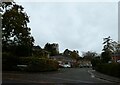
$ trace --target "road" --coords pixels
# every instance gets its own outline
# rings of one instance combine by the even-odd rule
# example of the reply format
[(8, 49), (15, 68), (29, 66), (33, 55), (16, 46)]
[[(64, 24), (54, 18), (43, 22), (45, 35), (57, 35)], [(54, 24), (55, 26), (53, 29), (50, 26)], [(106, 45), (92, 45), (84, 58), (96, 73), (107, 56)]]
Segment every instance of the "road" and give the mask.
[(94, 73), (93, 75), (90, 71), (93, 69), (87, 68), (61, 68), (63, 69), (59, 69), (59, 71), (54, 72), (50, 72), (34, 73), (29, 73), (13, 72), (3, 72), (3, 84), (4, 85), (4, 83), (43, 83), (41, 84), (46, 83), (53, 85), (55, 83), (62, 85), (66, 83), (72, 84), (75, 83), (79, 85), (79, 84), (82, 85), (94, 84), (95, 85), (99, 83), (99, 84), (103, 85), (106, 84), (104, 85), (108, 84), (108, 85), (112, 83), (113, 82), (111, 82), (104, 80), (94, 77)]

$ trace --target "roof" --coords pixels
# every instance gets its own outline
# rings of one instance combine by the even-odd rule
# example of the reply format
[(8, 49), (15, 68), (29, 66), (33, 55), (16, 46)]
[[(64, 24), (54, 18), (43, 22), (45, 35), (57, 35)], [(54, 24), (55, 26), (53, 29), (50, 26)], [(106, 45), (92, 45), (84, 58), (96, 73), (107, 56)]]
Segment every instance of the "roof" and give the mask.
[(113, 54), (113, 56), (115, 56), (120, 57), (120, 53), (117, 53)]
[(73, 61), (75, 59), (72, 59), (72, 58), (60, 55), (56, 55), (58, 56), (50, 56), (50, 58), (54, 58), (58, 60), (61, 59), (67, 61)]

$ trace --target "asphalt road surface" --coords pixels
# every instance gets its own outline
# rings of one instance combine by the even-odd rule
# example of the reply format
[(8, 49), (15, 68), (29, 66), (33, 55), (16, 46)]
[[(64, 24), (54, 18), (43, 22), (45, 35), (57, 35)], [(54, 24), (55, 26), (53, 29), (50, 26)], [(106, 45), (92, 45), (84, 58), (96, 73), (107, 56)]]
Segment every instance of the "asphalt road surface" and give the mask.
[(22, 85), (26, 83), (26, 84), (30, 83), (28, 84), (30, 85), (31, 82), (31, 84), (32, 85), (32, 83), (41, 84), (39, 85), (43, 84), (56, 85), (66, 85), (70, 84), (72, 85), (76, 84), (81, 85), (97, 85), (101, 84), (102, 85), (107, 85), (105, 84), (109, 85), (111, 84), (113, 85), (113, 82), (108, 81), (97, 78), (89, 71), (93, 70), (89, 68), (62, 68), (60, 69), (58, 70), (60, 71), (52, 72), (32, 73), (11, 72), (3, 72), (2, 77), (2, 79), (3, 85), (18, 83)]

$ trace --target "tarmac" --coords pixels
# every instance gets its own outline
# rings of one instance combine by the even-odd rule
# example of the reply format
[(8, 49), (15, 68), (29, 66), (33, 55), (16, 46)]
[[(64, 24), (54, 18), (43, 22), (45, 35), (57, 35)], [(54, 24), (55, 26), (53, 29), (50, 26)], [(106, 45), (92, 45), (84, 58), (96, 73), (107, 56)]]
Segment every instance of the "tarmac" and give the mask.
[(120, 78), (115, 77), (104, 74), (101, 73), (94, 70), (89, 71), (93, 74), (94, 74), (95, 77), (101, 79), (105, 80), (116, 83), (120, 83)]

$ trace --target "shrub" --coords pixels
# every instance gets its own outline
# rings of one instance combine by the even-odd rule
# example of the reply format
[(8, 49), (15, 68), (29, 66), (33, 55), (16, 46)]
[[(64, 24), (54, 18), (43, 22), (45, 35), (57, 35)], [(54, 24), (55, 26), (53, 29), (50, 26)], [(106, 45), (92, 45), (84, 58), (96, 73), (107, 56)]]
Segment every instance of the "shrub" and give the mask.
[(120, 64), (118, 63), (109, 63), (111, 64), (107, 63), (105, 64), (100, 64), (95, 67), (95, 71), (96, 70), (102, 73), (113, 76), (118, 77), (120, 78)]
[(102, 63), (102, 61), (98, 58), (93, 58), (95, 59), (92, 59), (91, 63), (93, 68), (94, 70), (96, 66)]
[(27, 68), (24, 69), (25, 71), (34, 72), (49, 71), (53, 71), (58, 69), (58, 62), (56, 61), (44, 58), (28, 57), (24, 58), (21, 58), (20, 60), (22, 65), (23, 64), (28, 65)]
[(10, 53), (8, 53), (4, 52), (3, 54), (2, 52), (2, 69), (3, 71), (6, 70), (10, 70), (8, 71), (13, 70), (17, 70), (17, 66), (19, 58)]
[(25, 65), (29, 65), (27, 64), (34, 58), (32, 57), (20, 57), (19, 60), (19, 64)]

